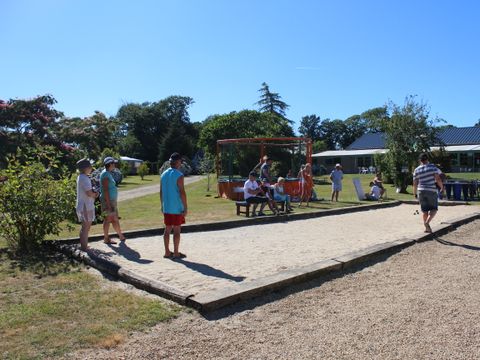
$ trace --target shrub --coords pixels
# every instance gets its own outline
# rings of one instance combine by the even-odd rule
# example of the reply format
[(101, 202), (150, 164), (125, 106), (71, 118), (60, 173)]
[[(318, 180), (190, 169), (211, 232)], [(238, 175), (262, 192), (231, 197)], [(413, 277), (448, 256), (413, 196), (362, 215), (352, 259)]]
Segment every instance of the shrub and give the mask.
[[(9, 160), (7, 169), (2, 173), (8, 178), (0, 187), (0, 234), (7, 242), (10, 249), (18, 253), (26, 253), (33, 252), (45, 238), (48, 234), (57, 234), (61, 231), (60, 223), (67, 219), (73, 219), (76, 195), (74, 181), (66, 177), (66, 168), (62, 168), (57, 162), (50, 159), (37, 159), (31, 158), (24, 162), (20, 162), (16, 157)], [(49, 169), (57, 169), (54, 179)], [(48, 169), (43, 165), (48, 162)]]
[(149, 173), (150, 170), (148, 164), (145, 162), (144, 162), (138, 167), (137, 172), (138, 174), (141, 178), (143, 180), (145, 176)]

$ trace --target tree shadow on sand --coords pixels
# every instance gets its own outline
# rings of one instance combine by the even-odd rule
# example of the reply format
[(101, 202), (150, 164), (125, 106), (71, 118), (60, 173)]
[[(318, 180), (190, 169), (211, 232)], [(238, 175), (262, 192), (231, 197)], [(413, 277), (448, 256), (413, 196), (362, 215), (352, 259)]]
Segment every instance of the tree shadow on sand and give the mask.
[(204, 275), (212, 277), (216, 277), (225, 279), (230, 280), (236, 282), (241, 282), (247, 277), (241, 276), (234, 276), (224, 272), (218, 269), (216, 269), (208, 265), (189, 261), (184, 259), (174, 259), (175, 262), (182, 264), (187, 267)]
[(435, 240), (439, 243), (443, 245), (460, 247), (465, 249), (470, 250), (479, 251), (480, 249), (480, 247), (475, 246), (466, 244), (459, 244), (448, 241), (443, 239), (439, 237), (434, 237)]

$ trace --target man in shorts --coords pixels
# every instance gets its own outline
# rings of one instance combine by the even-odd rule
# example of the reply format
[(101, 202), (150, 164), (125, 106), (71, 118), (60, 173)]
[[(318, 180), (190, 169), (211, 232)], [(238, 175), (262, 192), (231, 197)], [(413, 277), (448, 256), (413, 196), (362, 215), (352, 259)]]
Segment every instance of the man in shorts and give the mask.
[(421, 164), (414, 170), (413, 177), (413, 190), (415, 198), (418, 198), (423, 216), (423, 220), (425, 228), (425, 232), (429, 233), (433, 232), (430, 226), (430, 223), (438, 211), (438, 196), (436, 183), (443, 193), (443, 184), (439, 175), (439, 171), (437, 167), (429, 162), (427, 154), (423, 153), (418, 157)]
[(342, 185), (343, 173), (341, 164), (337, 163), (334, 170), (333, 169), (330, 175), (330, 179), (332, 182), (332, 186), (331, 201), (334, 202), (334, 198), (336, 202), (338, 202), (339, 192), (342, 191)]
[[(185, 218), (187, 214), (187, 200), (184, 185), (184, 178), (183, 173), (178, 170), (182, 162), (180, 154), (175, 152), (171, 155), (169, 160), (170, 164), (170, 168), (166, 170), (161, 174), (160, 189), (160, 199), (164, 220), (165, 227), (164, 234), (164, 241), (165, 251), (164, 258), (172, 258), (177, 259), (186, 257), (187, 256), (179, 251), (181, 229), (181, 225), (185, 223)], [(174, 252), (170, 251), (169, 246), (170, 234), (173, 229), (173, 234)]]
[(252, 171), (249, 174), (249, 178), (244, 184), (244, 198), (247, 203), (252, 205), (252, 212), (251, 216), (253, 217), (257, 216), (256, 211), (257, 205), (261, 203), (260, 210), (258, 213), (259, 216), (264, 216), (263, 210), (266, 205), (269, 201), (258, 184), (256, 180), (256, 173)]

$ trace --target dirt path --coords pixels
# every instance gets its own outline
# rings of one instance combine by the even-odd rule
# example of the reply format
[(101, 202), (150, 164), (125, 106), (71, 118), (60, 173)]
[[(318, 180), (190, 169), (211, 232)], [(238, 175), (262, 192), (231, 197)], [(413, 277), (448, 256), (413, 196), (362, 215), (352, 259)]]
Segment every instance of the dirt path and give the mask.
[(271, 295), (267, 298), (228, 308), (212, 314), (205, 318), (196, 313), (185, 313), (171, 322), (160, 324), (146, 334), (136, 334), (124, 344), (113, 350), (91, 350), (75, 354), (74, 358), (120, 359), (366, 359), (480, 359), (480, 219), (434, 241), (414, 245), (377, 263), (365, 265), (328, 281), (317, 280)]
[[(120, 189), (118, 196), (118, 201), (122, 201), (131, 199), (159, 192), (159, 183), (154, 185), (144, 186), (129, 190), (121, 191)], [(184, 181), (185, 185), (199, 181), (204, 176), (200, 175), (193, 175), (191, 176), (185, 177)]]

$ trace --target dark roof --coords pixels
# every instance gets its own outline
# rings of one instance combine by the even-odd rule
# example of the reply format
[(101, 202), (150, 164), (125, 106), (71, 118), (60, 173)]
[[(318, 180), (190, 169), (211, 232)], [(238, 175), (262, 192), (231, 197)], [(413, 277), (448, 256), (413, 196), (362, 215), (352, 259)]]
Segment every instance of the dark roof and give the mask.
[(455, 128), (445, 128), (439, 135), (440, 140), (446, 145), (469, 145), (480, 144), (480, 127), (467, 127)]
[(346, 148), (346, 150), (353, 150), (374, 149), (381, 149), (385, 148), (385, 144), (384, 133), (379, 132), (377, 133), (367, 133), (363, 135)]
[[(480, 127), (461, 127), (459, 128), (454, 127), (450, 128), (446, 128), (439, 133), (439, 138), (445, 146), (460, 145), (473, 145), (477, 144), (480, 145)], [(385, 147), (385, 142), (384, 133), (379, 132), (377, 133), (368, 133), (363, 135), (346, 148), (346, 150), (380, 149)]]

